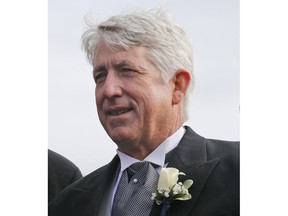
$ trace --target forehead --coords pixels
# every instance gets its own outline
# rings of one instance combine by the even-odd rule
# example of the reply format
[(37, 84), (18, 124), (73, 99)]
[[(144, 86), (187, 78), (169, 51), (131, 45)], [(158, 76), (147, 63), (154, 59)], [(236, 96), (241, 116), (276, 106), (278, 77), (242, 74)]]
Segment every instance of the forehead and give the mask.
[(100, 65), (115, 64), (119, 64), (119, 62), (135, 62), (133, 63), (142, 62), (148, 60), (148, 49), (145, 47), (136, 47), (126, 50), (123, 48), (112, 49), (107, 46), (106, 44), (102, 43), (101, 42), (95, 51), (93, 65), (95, 67)]

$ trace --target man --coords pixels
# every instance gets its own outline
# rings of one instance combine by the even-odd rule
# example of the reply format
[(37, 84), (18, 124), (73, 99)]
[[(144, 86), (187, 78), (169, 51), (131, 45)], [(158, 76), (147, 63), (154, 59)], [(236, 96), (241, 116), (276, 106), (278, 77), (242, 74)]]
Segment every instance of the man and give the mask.
[(48, 152), (48, 202), (49, 202), (55, 198), (58, 194), (60, 192), (66, 187), (77, 180), (81, 178), (82, 176), (81, 172), (77, 166), (69, 160), (61, 155), (49, 149)]
[(141, 12), (134, 12), (124, 15), (115, 16), (97, 25), (90, 24), (88, 29), (82, 36), (83, 46), (93, 67), (93, 75), (96, 85), (95, 94), (98, 114), (100, 121), (107, 133), (118, 146), (117, 154), (109, 164), (97, 170), (65, 189), (49, 207), (49, 216), (78, 215), (111, 215), (116, 216), (160, 215), (164, 205), (157, 205), (155, 201), (151, 199), (152, 193), (156, 191), (160, 171), (162, 167), (173, 167), (186, 174), (180, 178), (182, 182), (188, 179), (193, 180), (193, 185), (188, 189), (193, 199), (185, 200), (176, 200), (171, 203), (166, 215), (191, 215), (195, 216), (228, 215), (239, 215), (239, 142), (234, 142), (206, 139), (198, 135), (189, 127), (182, 125), (187, 118), (189, 86), (193, 85), (192, 62), (192, 49), (186, 33), (179, 27), (172, 23), (165, 12), (160, 10), (152, 10)]

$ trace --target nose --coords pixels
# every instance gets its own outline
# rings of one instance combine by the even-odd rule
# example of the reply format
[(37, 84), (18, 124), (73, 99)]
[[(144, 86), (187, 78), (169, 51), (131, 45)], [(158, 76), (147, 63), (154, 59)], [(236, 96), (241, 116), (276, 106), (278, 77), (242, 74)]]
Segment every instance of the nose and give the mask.
[(122, 95), (121, 81), (117, 75), (116, 73), (111, 71), (110, 73), (109, 71), (104, 84), (102, 87), (103, 87), (103, 96), (107, 99), (113, 98), (116, 97), (121, 97)]

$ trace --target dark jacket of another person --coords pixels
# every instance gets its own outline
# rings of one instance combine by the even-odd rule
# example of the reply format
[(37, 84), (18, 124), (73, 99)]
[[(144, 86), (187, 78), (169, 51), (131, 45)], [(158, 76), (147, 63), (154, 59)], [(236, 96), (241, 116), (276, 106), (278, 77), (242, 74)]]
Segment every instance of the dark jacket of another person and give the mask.
[(48, 202), (50, 202), (53, 198), (57, 196), (59, 192), (63, 190), (64, 188), (82, 177), (81, 171), (79, 169), (76, 165), (66, 158), (55, 152), (49, 149), (48, 152)]

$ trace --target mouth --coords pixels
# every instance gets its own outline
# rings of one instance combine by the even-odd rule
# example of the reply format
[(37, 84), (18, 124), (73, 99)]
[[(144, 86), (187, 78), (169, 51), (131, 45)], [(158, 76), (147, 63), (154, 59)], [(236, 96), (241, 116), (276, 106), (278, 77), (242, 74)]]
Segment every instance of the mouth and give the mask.
[(132, 108), (118, 108), (116, 109), (110, 109), (106, 111), (106, 114), (110, 116), (118, 116), (129, 112), (132, 111)]

